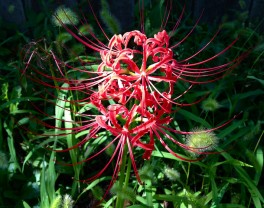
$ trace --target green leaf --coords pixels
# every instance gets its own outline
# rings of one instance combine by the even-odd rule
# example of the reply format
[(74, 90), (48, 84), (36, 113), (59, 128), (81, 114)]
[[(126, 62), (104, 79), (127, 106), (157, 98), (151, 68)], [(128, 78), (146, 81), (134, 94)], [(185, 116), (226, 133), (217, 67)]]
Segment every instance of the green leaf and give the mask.
[(45, 157), (44, 155), (42, 162), (43, 160), (42, 164), (43, 163), (42, 167), (40, 183), (40, 203), (41, 207), (50, 207), (49, 199), (46, 186), (46, 179), (45, 181), (46, 176), (45, 172), (46, 166)]
[[(11, 99), (13, 99), (20, 98), (22, 94), (21, 95), (22, 88), (19, 86), (15, 86), (17, 87), (14, 87), (11, 93)], [(9, 107), (10, 111), (11, 114), (13, 111), (17, 111), (18, 109), (19, 102), (15, 102), (17, 103), (11, 103)]]
[(181, 109), (177, 112), (183, 115), (184, 117), (184, 118), (195, 121), (195, 122), (200, 123), (203, 127), (210, 128), (211, 128), (211, 125), (203, 119), (199, 117), (192, 113), (182, 109)]
[(32, 208), (24, 201), (22, 201), (23, 205), (24, 208)]
[[(241, 121), (234, 121), (226, 128), (220, 131), (221, 132), (217, 135), (219, 138), (223, 138), (229, 135), (234, 131), (238, 129), (241, 125), (242, 124), (244, 123), (244, 120), (239, 120)], [(232, 139), (231, 139), (232, 141), (234, 140)]]
[(263, 95), (264, 93), (264, 91), (259, 89), (257, 90), (251, 91), (244, 93), (238, 94), (234, 97), (239, 100), (247, 98), (253, 96)]
[[(255, 207), (261, 207), (261, 202), (264, 202), (264, 199), (262, 195), (259, 191), (254, 182), (253, 181), (244, 169), (240, 166), (234, 166), (234, 167), (240, 178), (244, 183), (247, 186), (248, 190), (250, 193), (254, 203)], [(234, 160), (231, 156), (231, 155), (225, 152), (220, 153), (227, 159), (230, 160)], [(218, 148), (217, 147), (218, 151), (223, 151), (222, 149)]]
[[(65, 105), (67, 100), (67, 94), (68, 90), (61, 90), (60, 92), (59, 90), (58, 98), (56, 102), (55, 113), (55, 117), (56, 121), (55, 125), (58, 129), (59, 127), (60, 129), (62, 122), (63, 119), (62, 119), (64, 112)], [(66, 89), (69, 87), (69, 84), (65, 83), (61, 86), (61, 88)]]
[(245, 206), (237, 204), (220, 204), (218, 208), (247, 208)]
[(264, 87), (264, 80), (256, 78), (255, 76), (247, 76), (247, 78), (256, 80), (259, 81)]
[(214, 167), (225, 164), (231, 164), (235, 166), (242, 166), (249, 167), (253, 168), (253, 166), (244, 162), (243, 162), (239, 160), (234, 159), (232, 160), (227, 160), (222, 162), (218, 162), (214, 164), (213, 163), (213, 167)]
[(72, 39), (72, 37), (69, 33), (63, 32), (65, 33), (61, 33), (58, 35), (56, 40), (60, 43), (65, 43)]
[(258, 184), (260, 179), (262, 175), (264, 161), (264, 157), (263, 150), (260, 148), (258, 148), (256, 152), (256, 159), (258, 166), (256, 167), (256, 171), (254, 179), (256, 185), (257, 184)]
[(130, 206), (126, 207), (128, 208), (149, 208), (149, 206), (145, 205), (132, 205)]
[(212, 204), (211, 208), (213, 207), (217, 207), (219, 205), (218, 192), (218, 188), (215, 181), (215, 175), (211, 173), (213, 172), (211, 170), (209, 173), (209, 176), (212, 188)]
[(227, 190), (227, 189), (229, 185), (229, 183), (227, 183), (224, 185), (223, 186), (220, 190), (217, 196), (218, 203), (220, 203), (223, 198), (224, 195)]
[(31, 157), (33, 154), (33, 150), (29, 152), (26, 156), (23, 163), (22, 168), (22, 172), (24, 172), (24, 168), (26, 163)]
[[(67, 130), (66, 131), (67, 137), (66, 135), (67, 145), (69, 149), (77, 143), (75, 136), (72, 131), (73, 127), (73, 119), (71, 114), (70, 101), (70, 97), (66, 102), (64, 112), (64, 125)], [(75, 179), (72, 186), (72, 191), (71, 195), (74, 195), (78, 188), (80, 188), (79, 175), (81, 170), (81, 166), (79, 163), (78, 165), (74, 165), (72, 166), (74, 171), (74, 179)], [(78, 161), (78, 157), (79, 153), (78, 148), (76, 148), (69, 151), (72, 165), (73, 164), (76, 164)]]
[(7, 83), (3, 83), (1, 89), (2, 93), (0, 97), (0, 100), (8, 100), (8, 88), (9, 84)]
[(22, 98), (18, 98), (12, 99), (5, 103), (1, 105), (0, 106), (0, 111), (1, 111), (5, 108), (11, 105), (11, 104), (15, 104), (23, 101), (38, 101), (43, 100), (42, 98), (28, 97), (20, 97)]
[(20, 172), (21, 170), (21, 168), (19, 164), (17, 159), (15, 146), (14, 143), (13, 132), (13, 128), (11, 127), (11, 123), (9, 126), (5, 121), (4, 123), (4, 127), (6, 131), (8, 136), (7, 139), (8, 146), (11, 158), (11, 162), (13, 162), (15, 166), (15, 168), (19, 169)]
[(7, 49), (9, 48), (0, 47), (0, 56), (6, 56), (12, 53), (11, 50)]
[[(152, 153), (152, 156), (157, 157), (159, 157), (173, 160), (182, 161), (182, 160), (172, 155), (171, 153), (167, 152), (154, 150)], [(180, 156), (184, 157), (183, 155), (179, 154)]]

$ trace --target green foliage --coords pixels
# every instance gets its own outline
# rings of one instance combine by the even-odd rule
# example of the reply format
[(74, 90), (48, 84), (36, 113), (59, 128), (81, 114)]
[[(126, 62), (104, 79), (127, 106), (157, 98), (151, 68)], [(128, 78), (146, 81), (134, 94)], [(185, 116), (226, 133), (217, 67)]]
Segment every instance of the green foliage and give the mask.
[(120, 187), (117, 182), (111, 189), (111, 194), (114, 196), (116, 196), (123, 200), (128, 200), (132, 202), (134, 202), (136, 198), (136, 195), (133, 189), (129, 187)]
[[(240, 20), (245, 18), (245, 14), (238, 14), (237, 20), (230, 22), (225, 22), (221, 33), (210, 45), (207, 52), (198, 55), (197, 59), (203, 59), (220, 50), (225, 46), (227, 40), (231, 41), (238, 36), (240, 37), (234, 50), (222, 56), (218, 61), (231, 60), (242, 52), (250, 52), (240, 65), (223, 79), (215, 83), (199, 86), (183, 97), (186, 102), (192, 102), (200, 98), (204, 94), (210, 91), (210, 96), (206, 101), (212, 99), (218, 103), (202, 103), (191, 107), (178, 109), (174, 116), (175, 120), (171, 127), (180, 130), (190, 130), (200, 126), (206, 129), (218, 126), (223, 122), (242, 112), (240, 117), (223, 128), (216, 131), (215, 135), (219, 140), (217, 147), (218, 154), (212, 154), (197, 162), (191, 163), (183, 162), (166, 152), (161, 145), (156, 144), (156, 150), (152, 152), (151, 163), (143, 162), (140, 154), (135, 151), (135, 157), (140, 168), (139, 174), (144, 184), (138, 184), (134, 175), (129, 176), (129, 187), (114, 186), (112, 192), (120, 196), (130, 208), (145, 207), (162, 207), (165, 203), (169, 207), (244, 207), (262, 207), (264, 203), (263, 195), (264, 191), (264, 186), (260, 183), (263, 179), (264, 156), (263, 151), (263, 115), (264, 103), (262, 98), (264, 94), (263, 87), (264, 83), (263, 70), (264, 45), (263, 36), (254, 28), (242, 26)], [(26, 61), (17, 52), (23, 51), (27, 42), (33, 38), (45, 37), (47, 40), (37, 49), (45, 54), (50, 50), (57, 52), (60, 59), (77, 65), (80, 58), (95, 64), (89, 68), (97, 67), (98, 58), (91, 53), (85, 54), (85, 49), (79, 44), (74, 42), (73, 38), (52, 25), (50, 12), (36, 14), (32, 11), (27, 14), (30, 20), (26, 26), (33, 29), (30, 37), (17, 31), (10, 36), (3, 31), (0, 35), (0, 66), (1, 70), (0, 79), (1, 86), (0, 101), (0, 206), (21, 207), (27, 208), (34, 207), (60, 207), (71, 208), (74, 203), (80, 207), (89, 204), (96, 205), (102, 198), (111, 178), (112, 170), (107, 171), (105, 175), (88, 184), (78, 181), (96, 173), (97, 168), (113, 150), (116, 146), (112, 146), (108, 153), (98, 158), (98, 162), (89, 166), (77, 163), (87, 158), (98, 147), (105, 141), (111, 139), (111, 135), (106, 132), (99, 132), (97, 136), (102, 143), (91, 142), (78, 149), (74, 149), (67, 153), (57, 153), (49, 149), (69, 148), (80, 141), (89, 132), (85, 131), (77, 134), (71, 134), (71, 123), (62, 122), (62, 118), (66, 120), (78, 119), (77, 115), (68, 110), (83, 112), (88, 109), (95, 110), (91, 105), (72, 106), (70, 101), (77, 95), (66, 90), (51, 92), (63, 99), (48, 98), (54, 105), (39, 96), (39, 92), (43, 89), (20, 76), (19, 70), (24, 69)], [(177, 49), (177, 57), (181, 58), (190, 56), (207, 42), (212, 36), (211, 29), (201, 24), (193, 35)], [(145, 10), (146, 32), (149, 36), (160, 29), (165, 6), (164, 1), (145, 1), (146, 8), (151, 7), (149, 11)], [(39, 117), (43, 120), (51, 120), (48, 116), (41, 116), (39, 111), (32, 107), (32, 102), (50, 112), (56, 119), (55, 126), (59, 128), (63, 126), (67, 128), (65, 136), (54, 137), (54, 132), (60, 130), (38, 125), (32, 121), (32, 117)], [(120, 30), (119, 24), (110, 13), (106, 1), (102, 1), (101, 17), (110, 32), (116, 34)], [(182, 24), (171, 39), (172, 44), (184, 36), (190, 27), (189, 20), (183, 20)], [(106, 207), (114, 207), (117, 198), (114, 194), (108, 196), (101, 202)], [(86, 25), (81, 26), (80, 34), (89, 34), (97, 25)], [(78, 72), (68, 71), (66, 75), (76, 77), (80, 80), (88, 78), (86, 74)], [(178, 81), (175, 92), (181, 91), (189, 87), (186, 83)], [(181, 136), (171, 135), (184, 143), (189, 139)], [(172, 147), (181, 155), (189, 155), (186, 151)], [(57, 69), (46, 59), (51, 71)], [(68, 164), (77, 164), (72, 166), (61, 165), (61, 161)], [(41, 64), (35, 60), (34, 64), (39, 68)], [(176, 23), (168, 21), (168, 27)], [(176, 19), (177, 14), (172, 14), (172, 19)], [(240, 5), (244, 6), (244, 1), (239, 1)], [(36, 131), (36, 135), (26, 128)], [(49, 46), (48, 42), (56, 41)], [(75, 58), (81, 53), (82, 57)], [(80, 69), (86, 68), (80, 65)]]

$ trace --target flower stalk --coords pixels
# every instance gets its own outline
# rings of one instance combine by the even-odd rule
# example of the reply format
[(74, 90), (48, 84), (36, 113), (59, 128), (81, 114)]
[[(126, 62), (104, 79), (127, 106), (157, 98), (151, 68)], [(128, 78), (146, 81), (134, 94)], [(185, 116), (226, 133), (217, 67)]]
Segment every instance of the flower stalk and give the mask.
[[(120, 173), (118, 182), (119, 190), (126, 190), (129, 186), (129, 182), (131, 171), (131, 160), (129, 156), (128, 158), (128, 149), (127, 145), (125, 145), (122, 162), (120, 169)], [(117, 193), (116, 208), (121, 208), (125, 207), (125, 198), (119, 193)]]

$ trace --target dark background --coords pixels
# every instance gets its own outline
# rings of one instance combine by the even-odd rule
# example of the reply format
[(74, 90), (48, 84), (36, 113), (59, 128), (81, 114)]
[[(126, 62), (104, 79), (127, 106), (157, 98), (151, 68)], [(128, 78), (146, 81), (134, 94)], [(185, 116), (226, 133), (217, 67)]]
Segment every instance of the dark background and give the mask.
[[(204, 13), (202, 17), (201, 22), (212, 24), (222, 22), (224, 18), (231, 20), (235, 18), (235, 12), (246, 12), (248, 17), (246, 24), (255, 24), (262, 32), (264, 28), (263, 20), (264, 4), (264, 0), (219, 0), (215, 1), (209, 0), (190, 0), (186, 1), (182, 0), (175, 1), (182, 5), (186, 5), (186, 11), (191, 14), (193, 18), (197, 18), (204, 9)], [(32, 10), (36, 11), (40, 11), (44, 9), (44, 4), (49, 6), (45, 7), (52, 10), (61, 3), (71, 8), (77, 8), (77, 5), (81, 5), (80, 9), (84, 10), (88, 8), (88, 4), (86, 0), (83, 1), (79, 0), (58, 0), (54, 1), (50, 0), (45, 1), (37, 0), (0, 0), (0, 15), (2, 20), (2, 24), (7, 23), (15, 23), (19, 28), (23, 29), (23, 25), (28, 21), (27, 12)], [(125, 0), (121, 1), (111, 0), (107, 0), (111, 8), (111, 12), (120, 22), (122, 30), (124, 31), (129, 29), (133, 23), (135, 2), (134, 0)], [(89, 0), (95, 9), (100, 7), (99, 0)]]

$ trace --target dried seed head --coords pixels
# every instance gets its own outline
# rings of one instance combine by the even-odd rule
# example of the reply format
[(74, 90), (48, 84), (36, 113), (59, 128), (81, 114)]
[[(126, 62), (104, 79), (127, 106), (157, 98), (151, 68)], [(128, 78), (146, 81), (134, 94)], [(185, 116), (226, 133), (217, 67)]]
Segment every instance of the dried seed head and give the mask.
[(172, 181), (176, 181), (180, 179), (180, 173), (176, 170), (172, 168), (168, 167), (165, 167), (164, 172), (164, 173), (168, 179)]
[(61, 7), (58, 7), (56, 11), (55, 11), (53, 16), (52, 21), (55, 26), (61, 27), (62, 25), (62, 23), (66, 25), (68, 24), (70, 25), (74, 25), (78, 24), (79, 21), (77, 15), (70, 9), (63, 6), (59, 6)]
[(71, 196), (67, 194), (65, 194), (63, 198), (62, 207), (63, 208), (72, 208), (73, 206), (74, 201), (73, 201)]
[(61, 195), (58, 195), (52, 202), (50, 207), (53, 208), (59, 208), (61, 203), (61, 197), (62, 199)]
[(149, 180), (153, 180), (153, 166), (149, 163), (147, 164), (146, 164), (140, 169), (139, 170), (140, 179), (143, 181)]
[(108, 4), (106, 0), (101, 0), (101, 2), (102, 8), (100, 12), (100, 16), (104, 23), (107, 27), (110, 32), (114, 34), (116, 34), (120, 33), (121, 29), (120, 28), (120, 24), (117, 18), (110, 13), (109, 5)]
[(209, 111), (213, 112), (213, 111), (217, 110), (220, 106), (221, 105), (217, 102), (218, 101), (212, 98), (209, 98), (205, 100), (202, 102), (202, 108), (203, 110), (208, 112)]
[(218, 139), (214, 133), (209, 131), (207, 131), (201, 128), (199, 129), (195, 129), (192, 134), (187, 135), (186, 143), (189, 147), (198, 149), (194, 151), (203, 152), (210, 151), (214, 149), (218, 144)]

